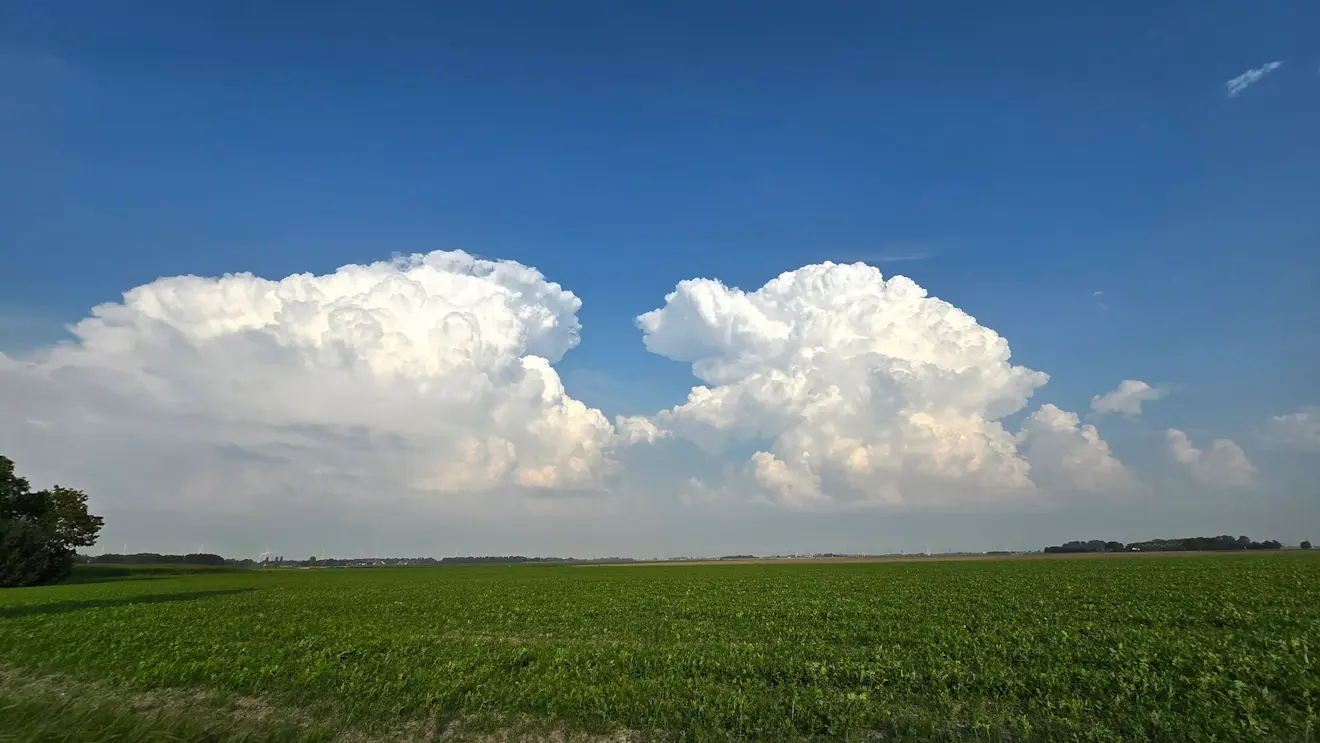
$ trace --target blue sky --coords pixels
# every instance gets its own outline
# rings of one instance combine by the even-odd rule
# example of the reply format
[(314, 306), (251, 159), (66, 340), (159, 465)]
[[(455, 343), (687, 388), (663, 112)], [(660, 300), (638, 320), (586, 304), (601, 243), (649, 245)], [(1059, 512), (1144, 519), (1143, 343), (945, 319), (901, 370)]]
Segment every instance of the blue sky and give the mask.
[[(907, 2), (613, 2), (359, 3), (87, 2), (0, 4), (0, 246), (6, 290), (0, 301), (0, 351), (19, 355), (50, 344), (93, 306), (163, 276), (248, 271), (271, 279), (418, 252), (458, 249), (533, 266), (581, 298), (582, 343), (556, 365), (570, 394), (609, 415), (648, 413), (680, 403), (694, 381), (687, 365), (646, 351), (634, 321), (686, 278), (710, 277), (751, 291), (782, 272), (825, 260), (866, 262), (911, 278), (1009, 340), (1016, 362), (1052, 375), (1032, 399), (1077, 411), (1127, 377), (1171, 386), (1174, 392), (1146, 414), (1151, 423), (1245, 441), (1263, 418), (1320, 402), (1320, 250), (1320, 136), (1320, 6), (1306, 2), (1043, 3)], [(1284, 62), (1237, 95), (1227, 95), (1225, 81), (1275, 60)]]

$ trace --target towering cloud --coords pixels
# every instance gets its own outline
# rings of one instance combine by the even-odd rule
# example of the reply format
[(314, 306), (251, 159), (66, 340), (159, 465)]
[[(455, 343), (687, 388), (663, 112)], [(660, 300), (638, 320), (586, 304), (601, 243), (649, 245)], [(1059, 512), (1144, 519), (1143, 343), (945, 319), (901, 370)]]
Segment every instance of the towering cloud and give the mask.
[(655, 417), (658, 427), (717, 451), (735, 442), (756, 446), (745, 468), (757, 484), (781, 502), (806, 505), (840, 502), (937, 502), (1025, 493), (1033, 489), (1028, 465), (998, 420), (1022, 408), (1035, 388), (1047, 382), (1047, 374), (1011, 364), (1008, 342), (959, 309), (933, 297), (905, 276), (885, 279), (874, 266), (823, 263), (783, 274), (751, 293), (706, 278), (681, 282), (662, 308), (641, 315), (637, 321), (650, 351), (691, 364), (694, 374), (707, 384), (693, 388), (686, 402)]
[(1054, 490), (1100, 493), (1130, 489), (1134, 483), (1127, 469), (1111, 454), (1108, 444), (1102, 439), (1093, 425), (1082, 425), (1077, 414), (1046, 403), (1025, 420), (1017, 437), (1025, 457), (1031, 465), (1033, 480)]
[(243, 273), (216, 278), (168, 277), (128, 291), (121, 302), (101, 306), (72, 328), (75, 341), (21, 359), (0, 358), (0, 406), (19, 413), (0, 429), (0, 442), (20, 449), (47, 435), (54, 441), (98, 430), (105, 436), (157, 436), (192, 441), (194, 449), (218, 448), (262, 475), (244, 485), (241, 478), (213, 485), (217, 499), (231, 495), (224, 491), (257, 488), (282, 462), (305, 477), (346, 482), (365, 476), (411, 493), (477, 493), (494, 488), (591, 488), (613, 467), (607, 452), (615, 433), (603, 415), (566, 395), (552, 364), (578, 343), (580, 300), (533, 269), (512, 262), (480, 260), (462, 252), (436, 252), (366, 265), (348, 265), (329, 275), (294, 275), (275, 282)]
[(1239, 445), (1229, 439), (1214, 439), (1209, 450), (1201, 450), (1195, 446), (1185, 432), (1175, 429), (1167, 429), (1165, 437), (1172, 457), (1187, 469), (1193, 478), (1205, 485), (1221, 488), (1247, 488), (1253, 486), (1256, 469), (1248, 459)]

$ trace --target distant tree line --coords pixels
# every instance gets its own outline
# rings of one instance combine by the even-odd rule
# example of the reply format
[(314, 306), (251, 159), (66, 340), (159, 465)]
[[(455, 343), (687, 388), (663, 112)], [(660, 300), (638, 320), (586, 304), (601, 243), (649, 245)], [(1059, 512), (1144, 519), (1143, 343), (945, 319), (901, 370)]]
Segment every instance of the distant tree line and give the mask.
[[(87, 564), (110, 564), (133, 565), (158, 564), (214, 566), (232, 566), (242, 561), (229, 560), (219, 555), (210, 553), (169, 554), (149, 553), (136, 553), (134, 554), (103, 554), (92, 556), (79, 554), (77, 562)], [(250, 559), (245, 562), (256, 564)]]
[[(1245, 536), (1234, 537), (1226, 535), (1212, 537), (1198, 537), (1167, 539), (1156, 539), (1125, 544), (1117, 541), (1092, 540), (1086, 541), (1073, 541), (1060, 545), (1046, 547), (1044, 553), (1089, 553), (1122, 552), (1213, 551), (1260, 550), (1280, 550), (1283, 544), (1275, 540), (1256, 542)], [(1303, 550), (1310, 547), (1310, 542), (1303, 542)]]
[(315, 556), (300, 560), (275, 555), (261, 560), (228, 558), (211, 553), (169, 554), (151, 553), (111, 554), (77, 555), (75, 561), (81, 564), (223, 566), (243, 568), (354, 567), (387, 566), (395, 567), (410, 566), (540, 564), (626, 563), (636, 561), (632, 558), (611, 557), (587, 559), (556, 557), (498, 556), (457, 556), (440, 558), (422, 557), (319, 558)]
[(428, 566), (451, 565), (507, 565), (518, 564), (539, 565), (636, 562), (633, 558), (610, 557), (586, 559), (558, 557), (532, 557), (512, 555), (508, 556), (454, 556), (441, 558), (425, 557), (322, 558), (310, 557), (304, 560), (290, 560), (282, 556), (271, 558), (255, 564), (256, 567), (359, 567), (382, 566)]

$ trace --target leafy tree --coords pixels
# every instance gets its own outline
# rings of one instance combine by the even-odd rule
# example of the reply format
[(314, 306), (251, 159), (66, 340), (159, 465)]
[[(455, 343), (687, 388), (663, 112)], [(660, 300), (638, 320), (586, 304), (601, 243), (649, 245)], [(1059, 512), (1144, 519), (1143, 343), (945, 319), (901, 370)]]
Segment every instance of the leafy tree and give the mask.
[(67, 575), (72, 568), (74, 554), (72, 550), (61, 549), (49, 539), (48, 533), (39, 525), (29, 521), (5, 519), (0, 521), (0, 587), (12, 587), (41, 584), (54, 582)]
[(87, 512), (87, 494), (80, 491), (57, 486), (47, 490), (32, 491), (27, 479), (15, 475), (13, 461), (0, 455), (0, 587), (35, 585), (54, 582), (68, 575), (74, 562), (75, 547), (93, 545), (104, 520)]
[(1312, 544), (1309, 540), (1305, 540), (1300, 543), (1299, 547), (1304, 550), (1308, 550), (1312, 548)]

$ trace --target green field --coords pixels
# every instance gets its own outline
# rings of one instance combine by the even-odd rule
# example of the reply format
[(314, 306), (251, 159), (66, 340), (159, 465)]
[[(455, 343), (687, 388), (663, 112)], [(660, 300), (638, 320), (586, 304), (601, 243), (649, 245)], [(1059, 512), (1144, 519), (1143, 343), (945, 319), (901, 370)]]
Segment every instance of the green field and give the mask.
[(1271, 555), (842, 564), (585, 567), (581, 566), (279, 571), (128, 578), (0, 592), (0, 740), (422, 740), (426, 739), (795, 740), (842, 738), (861, 740), (1316, 741), (1320, 691), (1320, 554)]

